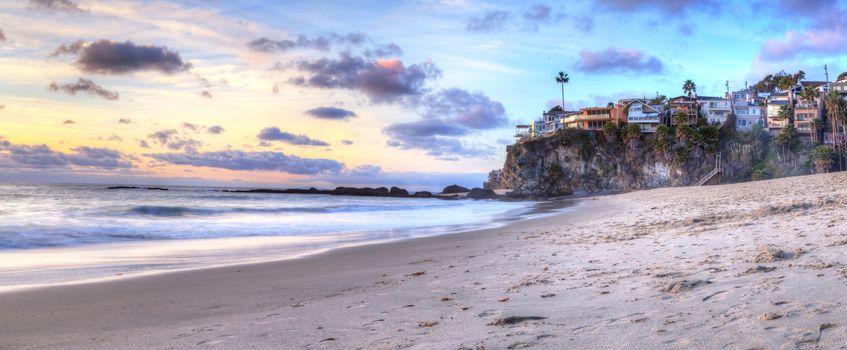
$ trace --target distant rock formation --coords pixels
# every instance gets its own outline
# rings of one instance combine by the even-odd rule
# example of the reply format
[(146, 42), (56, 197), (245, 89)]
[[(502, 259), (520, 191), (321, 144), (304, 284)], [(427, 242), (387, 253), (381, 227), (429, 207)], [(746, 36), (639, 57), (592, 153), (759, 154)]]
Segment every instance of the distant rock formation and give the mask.
[(441, 193), (444, 194), (448, 194), (465, 193), (470, 191), (470, 189), (457, 185), (453, 184), (455, 185), (450, 185), (444, 188)]
[(163, 191), (167, 191), (170, 189), (158, 187), (146, 187), (126, 186), (110, 186), (110, 187), (105, 188), (110, 190), (127, 189), (137, 189), (154, 190)]
[(496, 199), (500, 197), (492, 190), (488, 189), (477, 188), (473, 188), (468, 192), (467, 197), (471, 199)]

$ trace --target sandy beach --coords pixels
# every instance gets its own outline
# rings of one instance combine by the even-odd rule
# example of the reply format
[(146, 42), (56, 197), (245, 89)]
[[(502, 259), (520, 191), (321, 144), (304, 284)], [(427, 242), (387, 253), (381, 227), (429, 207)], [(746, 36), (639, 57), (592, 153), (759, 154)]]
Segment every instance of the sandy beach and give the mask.
[(535, 348), (576, 349), (630, 349), (720, 348), (739, 349), (830, 349), (847, 347), (847, 174), (828, 174), (731, 185), (662, 189), (582, 199), (572, 211), (550, 217), (513, 223), (502, 228), (342, 249), (293, 260), (161, 274), (116, 281), (45, 288), (0, 294), (0, 349), (57, 348), (84, 349), (146, 348), (171, 349), (198, 347), (280, 349), (506, 349)]

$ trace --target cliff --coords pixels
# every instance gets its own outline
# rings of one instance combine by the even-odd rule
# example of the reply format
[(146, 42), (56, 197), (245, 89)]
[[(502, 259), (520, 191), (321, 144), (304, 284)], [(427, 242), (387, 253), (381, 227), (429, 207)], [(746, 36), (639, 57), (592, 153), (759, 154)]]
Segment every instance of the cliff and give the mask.
[(553, 136), (533, 139), (509, 146), (500, 181), (502, 186), (510, 189), (513, 196), (541, 196), (580, 195), (628, 191), (661, 187), (695, 185), (715, 168), (719, 152), (723, 173), (709, 182), (737, 182), (807, 173), (808, 165), (798, 151), (787, 150), (782, 152), (774, 146), (770, 135), (760, 129), (746, 134), (712, 127), (686, 128), (680, 130), (667, 128), (656, 134), (642, 134), (638, 131), (609, 129), (602, 131), (590, 131), (570, 129), (561, 130)]

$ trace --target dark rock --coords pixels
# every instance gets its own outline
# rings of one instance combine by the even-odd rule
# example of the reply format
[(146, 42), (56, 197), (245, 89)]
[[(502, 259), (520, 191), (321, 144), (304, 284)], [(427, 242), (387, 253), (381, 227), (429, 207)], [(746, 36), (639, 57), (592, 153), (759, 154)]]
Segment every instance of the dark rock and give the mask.
[(473, 188), (468, 192), (467, 197), (473, 199), (495, 199), (499, 197), (493, 190), (477, 188)]
[(337, 187), (331, 194), (339, 195), (362, 196), (389, 196), (389, 191), (386, 187), (372, 188), (357, 188), (341, 187)]
[(410, 197), (421, 198), (431, 198), (434, 196), (431, 192), (425, 191), (418, 191), (420, 192), (416, 192)]
[(148, 187), (144, 188), (133, 186), (110, 186), (110, 187), (105, 188), (110, 190), (123, 189), (139, 189), (152, 190), (167, 191), (170, 189), (158, 187)]
[(449, 194), (462, 193), (469, 192), (470, 190), (464, 187), (457, 185), (453, 184), (455, 185), (451, 185), (444, 188), (441, 193), (444, 194)]
[(389, 191), (389, 195), (392, 196), (405, 197), (409, 196), (409, 192), (407, 190), (393, 186), (392, 186)]

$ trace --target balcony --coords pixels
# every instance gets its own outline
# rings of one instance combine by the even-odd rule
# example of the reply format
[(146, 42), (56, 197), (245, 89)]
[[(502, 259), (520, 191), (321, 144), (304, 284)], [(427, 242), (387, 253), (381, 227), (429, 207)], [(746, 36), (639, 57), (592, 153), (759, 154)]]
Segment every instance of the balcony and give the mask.
[(655, 116), (644, 116), (632, 117), (628, 117), (628, 122), (633, 123), (657, 123), (660, 121), (660, 117), (657, 115)]
[(824, 133), (824, 137), (823, 139), (825, 144), (833, 144), (837, 143), (843, 145), (843, 144), (847, 144), (847, 133), (842, 132), (840, 133), (832, 133), (826, 132), (828, 133)]

